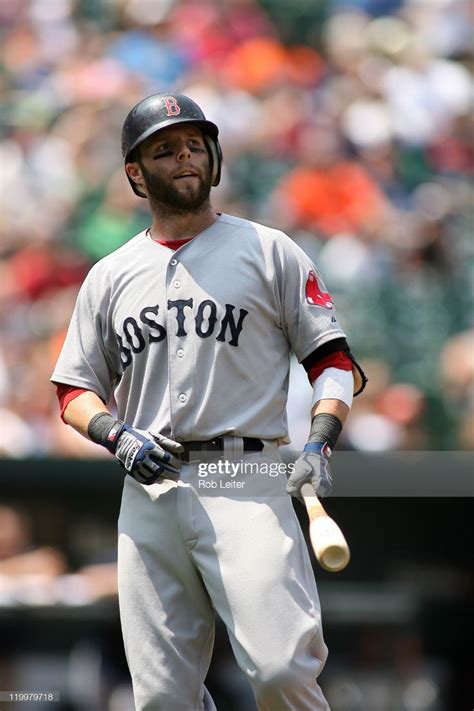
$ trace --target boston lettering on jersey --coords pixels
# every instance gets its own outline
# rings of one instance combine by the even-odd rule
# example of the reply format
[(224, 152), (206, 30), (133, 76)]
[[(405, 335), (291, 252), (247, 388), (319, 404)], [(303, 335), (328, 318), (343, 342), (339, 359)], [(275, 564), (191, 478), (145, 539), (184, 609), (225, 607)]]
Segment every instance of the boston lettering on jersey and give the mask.
[[(210, 299), (203, 300), (198, 306), (194, 315), (193, 313), (194, 299), (167, 300), (167, 309), (176, 316), (176, 337), (187, 337), (190, 328), (194, 328), (195, 333), (202, 339), (208, 338), (216, 332), (216, 340), (237, 347), (245, 318), (248, 313), (246, 309), (240, 308), (238, 318), (234, 312), (236, 308), (233, 304), (225, 304), (225, 314), (218, 315), (218, 305)], [(124, 370), (132, 363), (133, 355), (140, 353), (144, 350), (146, 345), (161, 342), (167, 337), (166, 327), (158, 322), (159, 305), (145, 307), (140, 311), (139, 320), (131, 316), (125, 318), (122, 327), (123, 335), (116, 334), (120, 352), (121, 362)]]

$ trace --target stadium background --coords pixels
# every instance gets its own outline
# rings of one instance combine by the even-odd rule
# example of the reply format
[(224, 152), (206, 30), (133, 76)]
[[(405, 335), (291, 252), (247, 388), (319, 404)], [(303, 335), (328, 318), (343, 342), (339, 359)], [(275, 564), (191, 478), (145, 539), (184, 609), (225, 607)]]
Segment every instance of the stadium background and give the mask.
[[(371, 379), (365, 395), (356, 403), (338, 449), (351, 454), (341, 474), (352, 474), (373, 456), (388, 458), (399, 452), (421, 454), (420, 470), (438, 456), (445, 464), (441, 489), (450, 497), (451, 453), (472, 452), (474, 441), (472, 174), (473, 170), (471, 56), (472, 4), (464, 0), (61, 0), (11, 0), (1, 2), (0, 88), (2, 92), (0, 145), (1, 229), (0, 270), (0, 690), (60, 690), (61, 702), (33, 707), (77, 711), (130, 711), (132, 703), (118, 624), (115, 590), (115, 526), (122, 478), (113, 461), (61, 423), (49, 378), (81, 281), (92, 264), (150, 223), (145, 203), (133, 195), (124, 176), (119, 147), (120, 128), (130, 106), (145, 95), (172, 88), (190, 94), (219, 126), (224, 155), (223, 179), (213, 196), (217, 208), (283, 228), (315, 259), (326, 277), (351, 343)], [(472, 484), (449, 498), (426, 496), (390, 498), (362, 487), (357, 496), (332, 498), (328, 505), (348, 534), (355, 556), (348, 570), (335, 577), (317, 569), (330, 657), (321, 681), (335, 711), (447, 711), (472, 708), (471, 671), (464, 651), (472, 609), (471, 553), (468, 541)], [(250, 694), (231, 657), (224, 631), (220, 626), (209, 683), (221, 711), (252, 711)], [(306, 436), (309, 386), (301, 369), (293, 368), (289, 412), (293, 443), (286, 457), (297, 451)], [(452, 548), (457, 537), (465, 539), (464, 548)], [(398, 476), (395, 460), (387, 475)]]

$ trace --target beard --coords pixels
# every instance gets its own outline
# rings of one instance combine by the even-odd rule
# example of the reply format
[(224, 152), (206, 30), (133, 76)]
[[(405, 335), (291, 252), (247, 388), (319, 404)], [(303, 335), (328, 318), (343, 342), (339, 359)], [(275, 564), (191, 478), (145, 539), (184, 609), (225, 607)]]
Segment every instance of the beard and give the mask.
[(210, 171), (207, 171), (204, 179), (199, 178), (199, 182), (198, 186), (186, 191), (176, 189), (171, 180), (166, 181), (155, 173), (149, 172), (141, 163), (141, 169), (148, 195), (149, 202), (154, 209), (163, 216), (170, 217), (179, 216), (193, 212), (199, 212), (205, 209), (209, 206), (209, 200), (211, 185)]

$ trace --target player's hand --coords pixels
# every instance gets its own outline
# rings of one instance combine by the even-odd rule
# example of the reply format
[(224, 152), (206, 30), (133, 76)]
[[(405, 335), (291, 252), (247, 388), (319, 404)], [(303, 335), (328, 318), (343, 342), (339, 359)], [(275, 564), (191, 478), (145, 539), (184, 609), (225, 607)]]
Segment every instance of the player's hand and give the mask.
[(116, 440), (115, 455), (127, 472), (140, 483), (148, 485), (154, 483), (160, 478), (166, 478), (176, 480), (180, 477), (181, 462), (177, 455), (184, 450), (182, 445), (162, 435), (155, 435), (149, 432), (136, 429), (124, 424), (122, 430)]
[(322, 443), (308, 442), (305, 446), (303, 452), (295, 463), (295, 469), (289, 477), (287, 484), (287, 491), (291, 496), (300, 497), (301, 486), (306, 483), (311, 483), (317, 495), (323, 497), (329, 495), (332, 485), (332, 478), (328, 460), (331, 454), (331, 450), (326, 443)]

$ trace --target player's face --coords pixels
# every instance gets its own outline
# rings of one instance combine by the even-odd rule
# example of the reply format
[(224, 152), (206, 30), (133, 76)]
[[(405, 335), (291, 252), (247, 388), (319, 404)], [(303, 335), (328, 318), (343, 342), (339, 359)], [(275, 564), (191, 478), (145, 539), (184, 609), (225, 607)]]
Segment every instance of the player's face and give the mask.
[(163, 213), (180, 214), (198, 210), (208, 205), (211, 183), (209, 157), (201, 131), (191, 124), (183, 124), (165, 129), (145, 141), (141, 148), (139, 165), (150, 203)]

